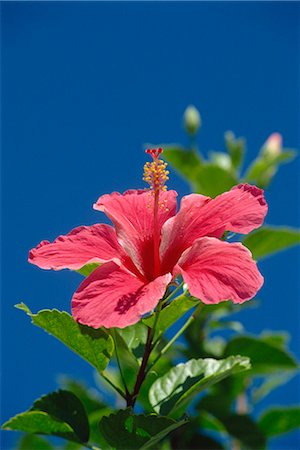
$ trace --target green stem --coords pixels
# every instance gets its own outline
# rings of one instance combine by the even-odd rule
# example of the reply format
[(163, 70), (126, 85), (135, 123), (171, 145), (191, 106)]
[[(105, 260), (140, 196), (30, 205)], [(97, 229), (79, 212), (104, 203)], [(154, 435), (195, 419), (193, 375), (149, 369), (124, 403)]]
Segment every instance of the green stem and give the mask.
[(159, 353), (152, 363), (151, 364), (148, 369), (147, 372), (148, 373), (158, 361), (168, 350), (172, 345), (183, 333), (190, 325), (194, 320), (195, 319), (195, 315), (200, 308), (201, 310), (202, 305), (201, 303), (198, 307), (176, 334), (173, 337)]
[(125, 399), (127, 395), (128, 397), (129, 392), (125, 379), (120, 361), (118, 353), (117, 342), (114, 329), (112, 329), (112, 333), (114, 341), (115, 347), (116, 358), (120, 374), (125, 391), (126, 394)]
[(109, 385), (125, 399), (126, 399), (126, 394), (117, 386), (102, 372), (100, 374)]
[(171, 298), (174, 297), (183, 286), (184, 285), (184, 281), (180, 283), (176, 288), (176, 289), (169, 294), (168, 297), (167, 297), (160, 302), (160, 303), (163, 307), (168, 301), (170, 301)]
[(152, 332), (154, 327), (151, 329), (149, 326), (148, 329), (147, 341), (146, 341), (144, 353), (141, 365), (139, 371), (137, 375), (136, 382), (134, 388), (133, 393), (128, 396), (127, 399), (127, 406), (133, 408), (135, 404), (139, 391), (144, 380), (146, 375), (146, 368), (152, 349)]
[(143, 382), (148, 372), (147, 370), (147, 366), (150, 355), (154, 347), (153, 342), (155, 335), (156, 328), (158, 321), (159, 315), (161, 311), (163, 304), (163, 299), (158, 305), (154, 323), (152, 328), (148, 327), (148, 331), (147, 340), (145, 346), (144, 353), (141, 365), (139, 371), (137, 375), (135, 386), (132, 394), (127, 394), (127, 406), (134, 407), (136, 400)]
[(163, 303), (163, 301), (162, 301), (158, 304), (156, 313), (153, 326), (151, 330), (151, 342), (152, 342), (155, 336), (155, 333), (159, 317), (160, 313), (162, 309)]

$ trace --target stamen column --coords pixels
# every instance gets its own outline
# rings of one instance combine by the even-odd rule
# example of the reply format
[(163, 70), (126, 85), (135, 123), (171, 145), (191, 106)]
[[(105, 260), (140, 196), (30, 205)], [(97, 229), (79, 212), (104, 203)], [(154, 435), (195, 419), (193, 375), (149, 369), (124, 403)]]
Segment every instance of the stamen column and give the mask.
[(147, 162), (144, 167), (144, 180), (148, 183), (150, 187), (150, 191), (154, 198), (153, 199), (154, 228), (153, 232), (154, 258), (154, 273), (155, 277), (160, 276), (160, 257), (159, 253), (160, 239), (160, 232), (158, 220), (159, 220), (159, 208), (166, 206), (160, 203), (160, 192), (168, 190), (166, 185), (165, 187), (165, 183), (168, 179), (168, 175), (169, 173), (166, 169), (167, 164), (163, 160), (159, 159), (159, 155), (164, 151), (160, 148), (157, 149), (147, 149), (146, 152), (152, 156), (153, 160), (152, 162)]

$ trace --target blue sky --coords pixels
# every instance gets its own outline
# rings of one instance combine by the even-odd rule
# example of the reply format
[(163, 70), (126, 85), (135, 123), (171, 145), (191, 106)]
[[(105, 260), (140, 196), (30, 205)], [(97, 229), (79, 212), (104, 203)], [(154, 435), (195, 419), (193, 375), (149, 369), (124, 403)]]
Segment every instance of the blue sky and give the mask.
[[(194, 103), (201, 112), (203, 125), (199, 138), (199, 146), (203, 152), (223, 149), (223, 133), (229, 129), (247, 138), (248, 147), (247, 162), (254, 158), (261, 145), (273, 130), (282, 133), (286, 147), (299, 148), (299, 4), (295, 2), (162, 2), (76, 2), (2, 2), (2, 189), (3, 193), (2, 258), (2, 296), (3, 420), (29, 407), (35, 398), (56, 388), (55, 378), (62, 372), (93, 382), (91, 369), (60, 344), (32, 325), (22, 312), (12, 307), (22, 300), (34, 311), (44, 308), (69, 309), (70, 299), (80, 280), (79, 275), (65, 271), (53, 273), (40, 270), (27, 263), (27, 251), (43, 239), (53, 239), (77, 226), (105, 220), (102, 214), (92, 210), (92, 204), (101, 194), (143, 186), (142, 167), (145, 161), (144, 142), (187, 142), (182, 125), (182, 114), (188, 104)], [(242, 315), (249, 332), (259, 333), (264, 329), (290, 330), (292, 350), (299, 355), (299, 251), (294, 248), (262, 263), (260, 267), (266, 281), (260, 295), (262, 306)], [(270, 206), (267, 223), (299, 226), (299, 165), (295, 163), (283, 167), (267, 195)], [(271, 403), (294, 403), (299, 381), (295, 380), (269, 397)], [(300, 436), (295, 434), (274, 442), (272, 449), (296, 448)], [(188, 186), (172, 172), (169, 185), (182, 195), (188, 192)], [(14, 438), (12, 433), (3, 433), (3, 448), (11, 449)]]

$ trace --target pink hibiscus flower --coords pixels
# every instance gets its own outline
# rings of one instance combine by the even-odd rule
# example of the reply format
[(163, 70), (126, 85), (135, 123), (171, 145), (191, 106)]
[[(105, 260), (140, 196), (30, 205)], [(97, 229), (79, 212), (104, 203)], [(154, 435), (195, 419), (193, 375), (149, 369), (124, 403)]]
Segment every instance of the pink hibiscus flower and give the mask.
[(77, 270), (90, 263), (100, 263), (98, 267), (82, 282), (72, 298), (72, 314), (77, 321), (95, 328), (102, 327), (124, 327), (136, 323), (145, 314), (153, 310), (164, 295), (170, 282), (180, 274), (188, 286), (190, 293), (205, 303), (212, 304), (229, 299), (236, 303), (241, 303), (253, 297), (263, 284), (263, 278), (258, 270), (249, 250), (240, 243), (230, 243), (220, 240), (224, 232), (248, 233), (262, 224), (267, 211), (267, 206), (262, 190), (247, 184), (241, 184), (213, 199), (199, 194), (193, 194), (183, 197), (179, 210), (176, 215), (176, 201), (177, 193), (173, 190), (167, 191), (165, 183), (168, 178), (165, 163), (158, 158), (162, 149), (147, 150), (153, 158), (152, 162), (146, 163), (144, 179), (150, 186), (150, 190), (128, 190), (124, 194), (116, 193), (101, 196), (93, 207), (97, 210), (103, 211), (110, 219), (115, 227), (104, 224), (78, 227), (65, 236), (60, 236), (52, 243), (44, 240), (30, 252), (28, 261), (44, 269), (70, 269)]

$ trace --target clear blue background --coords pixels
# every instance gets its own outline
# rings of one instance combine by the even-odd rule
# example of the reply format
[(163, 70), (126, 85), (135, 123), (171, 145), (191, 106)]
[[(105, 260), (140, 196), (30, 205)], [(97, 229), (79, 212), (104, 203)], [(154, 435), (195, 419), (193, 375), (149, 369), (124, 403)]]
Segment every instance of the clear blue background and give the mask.
[[(104, 216), (92, 209), (92, 203), (103, 193), (142, 186), (143, 142), (186, 142), (181, 120), (185, 106), (192, 102), (200, 109), (203, 120), (199, 143), (202, 150), (223, 149), (223, 132), (229, 129), (248, 138), (248, 163), (272, 131), (282, 132), (286, 146), (299, 148), (299, 3), (278, 2), (256, 3), (95, 3), (8, 3), (2, 3), (2, 186), (3, 190), (2, 281), (2, 350), (3, 374), (2, 421), (28, 408), (37, 397), (56, 388), (55, 376), (65, 372), (93, 383), (92, 370), (81, 360), (41, 330), (31, 325), (28, 317), (12, 306), (23, 300), (33, 311), (53, 307), (69, 310), (72, 294), (80, 282), (80, 275), (68, 272), (45, 272), (27, 263), (27, 251), (43, 239), (52, 239), (78, 225), (104, 221)], [(290, 330), (292, 351), (299, 355), (299, 251), (292, 249), (262, 263), (261, 270), (266, 278), (260, 297), (263, 305), (244, 314), (243, 319), (250, 332), (258, 333), (265, 329)], [(267, 223), (299, 225), (299, 166), (295, 163), (284, 167), (267, 195), (270, 207)], [(267, 404), (295, 404), (299, 399), (299, 377), (270, 395)], [(298, 433), (273, 441), (271, 448), (297, 450), (300, 446)], [(169, 184), (183, 195), (189, 188), (173, 172)], [(12, 449), (15, 437), (13, 433), (3, 432), (3, 449)]]

